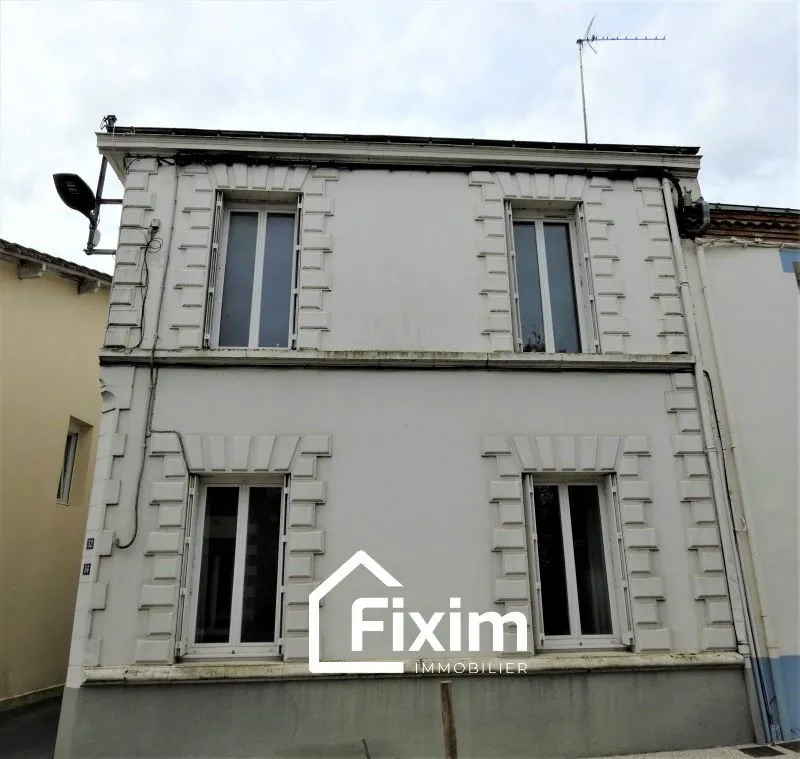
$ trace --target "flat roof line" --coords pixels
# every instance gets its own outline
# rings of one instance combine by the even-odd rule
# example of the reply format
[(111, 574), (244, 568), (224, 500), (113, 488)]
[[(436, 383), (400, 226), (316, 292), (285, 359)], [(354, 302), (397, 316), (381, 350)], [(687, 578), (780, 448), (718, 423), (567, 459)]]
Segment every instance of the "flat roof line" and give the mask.
[[(113, 135), (129, 134), (158, 136), (226, 138), (305, 141), (314, 142), (337, 142), (430, 145), (550, 149), (562, 151), (651, 153), (673, 155), (697, 155), (700, 147), (686, 146), (663, 146), (605, 143), (582, 143), (549, 141), (505, 140), (485, 138), (432, 137), (400, 135), (376, 135), (266, 131), (156, 127), (114, 126)], [(112, 133), (100, 132), (98, 136)]]

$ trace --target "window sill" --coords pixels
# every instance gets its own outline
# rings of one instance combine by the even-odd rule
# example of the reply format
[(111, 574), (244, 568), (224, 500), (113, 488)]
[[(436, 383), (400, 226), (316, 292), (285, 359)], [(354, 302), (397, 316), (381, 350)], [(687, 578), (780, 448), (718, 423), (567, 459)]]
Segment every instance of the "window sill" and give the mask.
[(599, 640), (599, 641), (585, 640), (579, 643), (579, 639), (574, 639), (566, 642), (553, 642), (545, 640), (537, 650), (543, 655), (552, 655), (575, 654), (580, 655), (584, 653), (596, 655), (631, 652), (631, 646), (623, 644), (618, 641)]
[[(385, 351), (379, 350), (345, 351), (291, 350), (287, 349), (183, 349), (179, 350), (157, 350), (151, 358), (156, 366), (259, 366), (279, 368), (322, 368), (365, 369), (388, 368), (413, 369), (553, 370), (558, 371), (581, 370), (610, 371), (688, 371), (694, 369), (694, 360), (690, 355), (601, 354), (488, 353), (449, 351)], [(151, 356), (149, 349), (131, 351), (103, 349), (100, 354), (100, 364), (150, 364)]]
[[(744, 659), (740, 654), (733, 652), (707, 652), (688, 654), (647, 654), (599, 652), (595, 654), (542, 652), (533, 656), (529, 654), (499, 658), (479, 657), (457, 659), (428, 659), (404, 662), (404, 675), (327, 675), (310, 673), (307, 662), (257, 661), (232, 660), (203, 663), (185, 661), (171, 665), (134, 665), (127, 667), (103, 667), (83, 668), (84, 685), (173, 683), (248, 680), (271, 681), (321, 679), (351, 679), (383, 677), (461, 675), (460, 671), (453, 671), (453, 665), (459, 662), (474, 662), (482, 667), (482, 676), (495, 675), (505, 671), (530, 676), (542, 674), (685, 669), (742, 667)], [(471, 676), (467, 670), (463, 676)]]
[(277, 646), (240, 646), (234, 651), (229, 651), (222, 647), (209, 647), (205, 649), (200, 647), (189, 648), (185, 655), (181, 657), (181, 662), (209, 662), (218, 663), (222, 661), (229, 661), (234, 663), (238, 661), (281, 661), (280, 654)]

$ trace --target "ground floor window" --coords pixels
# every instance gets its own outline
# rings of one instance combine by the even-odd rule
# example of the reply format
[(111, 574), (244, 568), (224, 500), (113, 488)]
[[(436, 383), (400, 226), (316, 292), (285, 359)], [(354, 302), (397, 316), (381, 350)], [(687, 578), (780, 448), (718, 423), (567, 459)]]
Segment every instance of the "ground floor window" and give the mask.
[(614, 647), (623, 644), (622, 623), (626, 617), (624, 601), (620, 594), (622, 569), (617, 544), (617, 525), (610, 487), (604, 482), (572, 481), (543, 481), (529, 476), (527, 486), (530, 532), (532, 543), (532, 573), (535, 586), (536, 612), (539, 642), (542, 647), (569, 648)]
[(191, 626), (188, 652), (202, 655), (241, 654), (261, 655), (279, 652), (281, 620), (281, 595), (285, 501), (284, 482), (246, 483), (209, 482), (202, 484), (194, 538)]

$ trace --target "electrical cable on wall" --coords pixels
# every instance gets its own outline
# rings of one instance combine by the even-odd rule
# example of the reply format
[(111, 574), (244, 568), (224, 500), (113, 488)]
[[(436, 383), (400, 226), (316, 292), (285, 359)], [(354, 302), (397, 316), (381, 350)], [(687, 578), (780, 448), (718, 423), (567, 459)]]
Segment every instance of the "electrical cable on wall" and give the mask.
[(138, 348), (142, 345), (145, 332), (145, 307), (149, 283), (149, 266), (147, 257), (148, 253), (157, 253), (163, 248), (163, 238), (157, 236), (157, 227), (151, 227), (145, 241), (143, 253), (143, 260), (139, 286), (141, 289), (141, 306), (139, 324), (139, 338), (136, 344), (130, 347), (129, 352)]
[[(119, 550), (124, 550), (132, 546), (138, 536), (139, 526), (139, 503), (141, 492), (141, 488), (147, 456), (147, 449), (152, 432), (152, 420), (158, 375), (158, 370), (155, 366), (155, 353), (158, 342), (166, 281), (169, 269), (171, 246), (175, 223), (179, 177), (178, 166), (174, 168), (174, 191), (171, 204), (170, 225), (166, 241), (166, 253), (158, 302), (154, 337), (150, 352), (148, 390), (148, 400), (144, 423), (141, 458), (135, 493), (133, 501), (133, 530), (130, 540), (124, 544), (116, 537), (114, 543)], [(143, 292), (142, 308), (144, 311), (145, 297)], [(140, 333), (140, 345), (143, 329)], [(153, 230), (153, 240), (156, 231)], [(165, 245), (163, 239), (160, 245)], [(147, 276), (149, 280), (149, 268)]]

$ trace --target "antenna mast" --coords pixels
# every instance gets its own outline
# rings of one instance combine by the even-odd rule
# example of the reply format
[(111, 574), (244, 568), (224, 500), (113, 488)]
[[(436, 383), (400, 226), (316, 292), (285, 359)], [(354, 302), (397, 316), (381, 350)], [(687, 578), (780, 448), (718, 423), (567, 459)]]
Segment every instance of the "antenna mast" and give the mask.
[(593, 43), (611, 41), (665, 41), (665, 36), (648, 37), (632, 36), (599, 36), (590, 33), (593, 24), (596, 16), (593, 16), (583, 36), (576, 41), (579, 49), (579, 60), (581, 87), (583, 121), (585, 142), (588, 143), (588, 130), (584, 80), (583, 59), (583, 46), (587, 45), (596, 55), (597, 51), (593, 46)]

